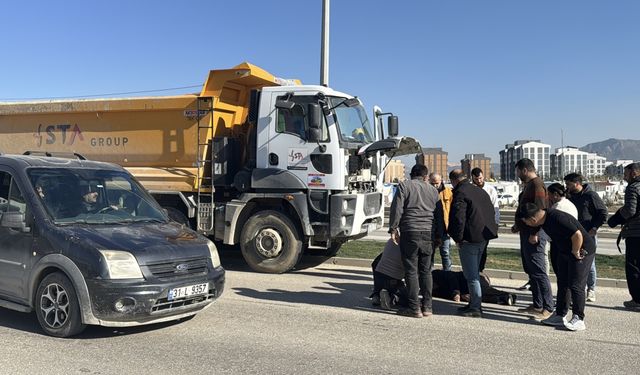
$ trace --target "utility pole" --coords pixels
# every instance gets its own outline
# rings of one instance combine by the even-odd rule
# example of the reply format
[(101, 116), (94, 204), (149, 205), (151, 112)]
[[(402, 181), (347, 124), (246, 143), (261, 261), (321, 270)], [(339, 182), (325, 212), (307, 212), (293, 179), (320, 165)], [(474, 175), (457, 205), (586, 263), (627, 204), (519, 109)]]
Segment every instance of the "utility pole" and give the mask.
[(562, 158), (562, 162), (557, 164), (562, 164), (560, 165), (562, 166), (558, 165), (559, 169), (560, 179), (562, 179), (564, 175), (565, 167), (565, 162), (564, 150), (564, 133), (562, 127), (561, 130), (561, 152), (560, 154)]
[(330, 0), (323, 0), (322, 15), (322, 25), (321, 48), (321, 67), (320, 84), (323, 86), (328, 87), (329, 81), (329, 29), (330, 7)]

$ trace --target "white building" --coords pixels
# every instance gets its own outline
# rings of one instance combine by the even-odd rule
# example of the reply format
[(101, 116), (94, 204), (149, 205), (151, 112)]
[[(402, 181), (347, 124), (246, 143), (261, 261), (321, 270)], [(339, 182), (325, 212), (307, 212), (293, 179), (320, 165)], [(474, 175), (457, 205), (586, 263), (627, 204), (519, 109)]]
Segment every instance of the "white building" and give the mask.
[(570, 173), (581, 173), (585, 178), (604, 175), (606, 159), (594, 153), (590, 153), (580, 150), (576, 147), (568, 146), (569, 147), (557, 148), (551, 158), (552, 166), (552, 176), (561, 179), (566, 175)]
[(589, 153), (587, 156), (587, 160), (588, 164), (587, 169), (587, 176), (603, 176), (605, 171), (606, 165), (606, 158), (598, 155), (594, 153)]
[(518, 179), (515, 173), (515, 165), (519, 159), (526, 158), (532, 160), (538, 174), (542, 179), (546, 179), (550, 177), (551, 168), (550, 157), (550, 145), (542, 143), (538, 140), (518, 140), (511, 144), (505, 145), (505, 149), (500, 151), (500, 159), (501, 179), (507, 181), (514, 181)]

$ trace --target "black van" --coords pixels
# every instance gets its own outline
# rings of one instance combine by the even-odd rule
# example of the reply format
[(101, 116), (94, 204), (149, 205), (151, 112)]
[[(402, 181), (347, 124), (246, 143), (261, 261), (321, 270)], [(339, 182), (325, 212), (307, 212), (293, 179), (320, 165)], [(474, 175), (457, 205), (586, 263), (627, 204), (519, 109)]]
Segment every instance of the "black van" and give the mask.
[(46, 333), (53, 336), (66, 337), (80, 333), (88, 324), (118, 327), (148, 324), (190, 317), (210, 305), (223, 292), (225, 276), (215, 245), (205, 237), (168, 218), (167, 214), (138, 182), (122, 167), (108, 163), (43, 156), (15, 155), (0, 155), (0, 306), (24, 312), (35, 311), (40, 324)]

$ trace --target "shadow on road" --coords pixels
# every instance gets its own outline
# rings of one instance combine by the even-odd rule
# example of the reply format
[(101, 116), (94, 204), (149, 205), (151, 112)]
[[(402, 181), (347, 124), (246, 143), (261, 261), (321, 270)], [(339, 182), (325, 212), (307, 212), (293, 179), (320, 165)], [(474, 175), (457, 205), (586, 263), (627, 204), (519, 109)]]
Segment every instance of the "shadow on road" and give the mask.
[(354, 309), (370, 308), (371, 304), (367, 297), (371, 291), (370, 285), (356, 283), (325, 281), (319, 286), (313, 287), (314, 291), (292, 291), (280, 289), (268, 289), (264, 291), (241, 287), (233, 288), (234, 292), (241, 296), (267, 301), (275, 301), (299, 304), (307, 304)]
[[(80, 334), (70, 339), (96, 339), (143, 333), (179, 324), (190, 319), (186, 318), (181, 320), (134, 327), (118, 328), (95, 326), (90, 325)], [(35, 313), (23, 313), (11, 310), (0, 308), (0, 326), (3, 327), (39, 335), (53, 339), (55, 338), (48, 336), (41, 328)]]

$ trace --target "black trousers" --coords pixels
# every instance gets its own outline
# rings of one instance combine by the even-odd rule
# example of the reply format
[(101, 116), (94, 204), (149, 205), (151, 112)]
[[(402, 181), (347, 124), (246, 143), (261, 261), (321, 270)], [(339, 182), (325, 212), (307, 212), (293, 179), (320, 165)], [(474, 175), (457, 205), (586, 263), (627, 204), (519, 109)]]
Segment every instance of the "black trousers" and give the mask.
[[(409, 308), (414, 311), (420, 311), (421, 308), (431, 310), (432, 308), (432, 290), (433, 284), (431, 272), (431, 260), (433, 253), (431, 234), (429, 231), (416, 231), (414, 232), (403, 232), (400, 236), (400, 246), (403, 264), (405, 271), (405, 280), (407, 287)], [(423, 296), (421, 304), (419, 296)]]
[(625, 269), (627, 282), (630, 295), (635, 302), (640, 303), (640, 237), (630, 237), (625, 239), (626, 248), (625, 259)]
[[(550, 240), (550, 248), (549, 255), (551, 266), (555, 275), (557, 276), (559, 271), (558, 270), (558, 258), (560, 251), (556, 242)], [(566, 304), (570, 304), (571, 300), (571, 294), (570, 289), (566, 288), (563, 296)], [(560, 286), (559, 282), (560, 278), (556, 277), (558, 293), (560, 292)], [(561, 300), (557, 295), (556, 300)], [(566, 310), (565, 313), (566, 315)]]
[(556, 314), (562, 316), (567, 314), (569, 306), (569, 300), (567, 300), (567, 292), (570, 292), (572, 303), (572, 313), (584, 320), (585, 298), (585, 291), (588, 275), (595, 257), (595, 253), (588, 255), (581, 260), (576, 259), (572, 254), (566, 254), (565, 250), (556, 257), (557, 269), (557, 281), (558, 289), (556, 309)]

